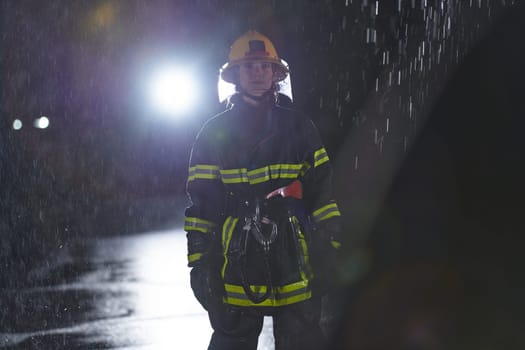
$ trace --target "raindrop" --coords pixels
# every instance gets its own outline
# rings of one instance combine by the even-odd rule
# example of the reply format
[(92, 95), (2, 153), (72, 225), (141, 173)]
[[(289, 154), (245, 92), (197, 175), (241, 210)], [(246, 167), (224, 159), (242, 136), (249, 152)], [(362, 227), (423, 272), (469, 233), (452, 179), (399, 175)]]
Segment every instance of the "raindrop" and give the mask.
[(409, 98), (409, 118), (412, 119), (413, 106), (412, 97), (411, 95)]

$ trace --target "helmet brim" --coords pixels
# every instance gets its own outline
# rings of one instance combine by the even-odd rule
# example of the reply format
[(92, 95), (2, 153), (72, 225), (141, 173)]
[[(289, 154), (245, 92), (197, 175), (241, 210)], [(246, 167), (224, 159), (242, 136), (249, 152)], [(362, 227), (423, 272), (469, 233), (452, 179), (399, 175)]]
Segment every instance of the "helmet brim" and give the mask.
[(243, 59), (225, 63), (220, 70), (221, 78), (225, 81), (230, 83), (235, 84), (234, 68), (245, 62), (252, 61), (260, 61), (267, 62), (271, 63), (275, 65), (274, 80), (275, 82), (279, 82), (285, 79), (289, 72), (288, 65), (282, 60), (264, 57), (259, 58), (257, 57), (251, 57), (248, 59)]

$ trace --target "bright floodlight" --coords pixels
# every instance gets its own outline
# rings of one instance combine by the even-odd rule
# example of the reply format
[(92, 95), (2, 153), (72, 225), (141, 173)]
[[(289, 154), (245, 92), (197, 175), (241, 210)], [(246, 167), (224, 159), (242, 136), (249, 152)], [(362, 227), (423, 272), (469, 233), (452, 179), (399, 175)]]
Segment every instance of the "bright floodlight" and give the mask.
[(44, 129), (48, 127), (49, 125), (49, 119), (45, 116), (41, 116), (41, 117), (35, 120), (33, 124), (35, 128)]
[(150, 92), (151, 100), (155, 108), (164, 114), (171, 116), (179, 116), (188, 111), (195, 101), (196, 95), (196, 91), (194, 83), (194, 76), (190, 73), (174, 67), (169, 67), (160, 70), (154, 75), (151, 81)]
[(15, 119), (12, 126), (14, 130), (20, 130), (23, 126), (23, 124), (21, 120), (17, 119)]

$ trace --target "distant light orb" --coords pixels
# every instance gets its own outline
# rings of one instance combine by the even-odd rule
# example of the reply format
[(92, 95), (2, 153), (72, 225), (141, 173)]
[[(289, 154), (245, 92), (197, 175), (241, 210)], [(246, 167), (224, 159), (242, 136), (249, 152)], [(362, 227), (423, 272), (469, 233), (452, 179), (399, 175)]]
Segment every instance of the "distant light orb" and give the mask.
[(168, 116), (176, 117), (182, 115), (190, 109), (194, 104), (196, 100), (196, 94), (195, 77), (189, 72), (176, 67), (167, 67), (156, 72), (152, 77), (150, 85), (150, 96), (152, 104), (159, 112)]
[(49, 119), (45, 116), (41, 116), (41, 117), (35, 120), (33, 124), (35, 128), (42, 129), (46, 129), (49, 125), (50, 124)]
[(12, 126), (14, 130), (18, 130), (22, 129), (23, 125), (22, 121), (18, 119), (15, 119), (13, 122)]

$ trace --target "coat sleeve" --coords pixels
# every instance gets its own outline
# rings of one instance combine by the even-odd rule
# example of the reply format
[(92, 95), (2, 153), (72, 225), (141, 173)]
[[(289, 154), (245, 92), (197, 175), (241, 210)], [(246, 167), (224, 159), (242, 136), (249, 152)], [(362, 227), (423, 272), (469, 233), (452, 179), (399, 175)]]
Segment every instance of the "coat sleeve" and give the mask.
[(205, 125), (197, 136), (191, 151), (186, 189), (187, 194), (190, 200), (191, 204), (185, 211), (185, 221), (184, 228), (186, 232), (188, 247), (188, 266), (192, 267), (200, 264), (206, 259), (206, 255), (209, 251), (213, 242), (213, 237), (220, 220), (224, 199), (224, 187), (221, 181), (219, 164), (216, 149), (213, 145)]
[(329, 156), (321, 140), (318, 130), (312, 121), (308, 120), (305, 124), (304, 132), (305, 152), (304, 158), (305, 170), (303, 177), (303, 188), (305, 201), (310, 215), (311, 220), (318, 231), (327, 236), (334, 248), (339, 248), (341, 244), (341, 214), (334, 196), (332, 180), (332, 167)]

